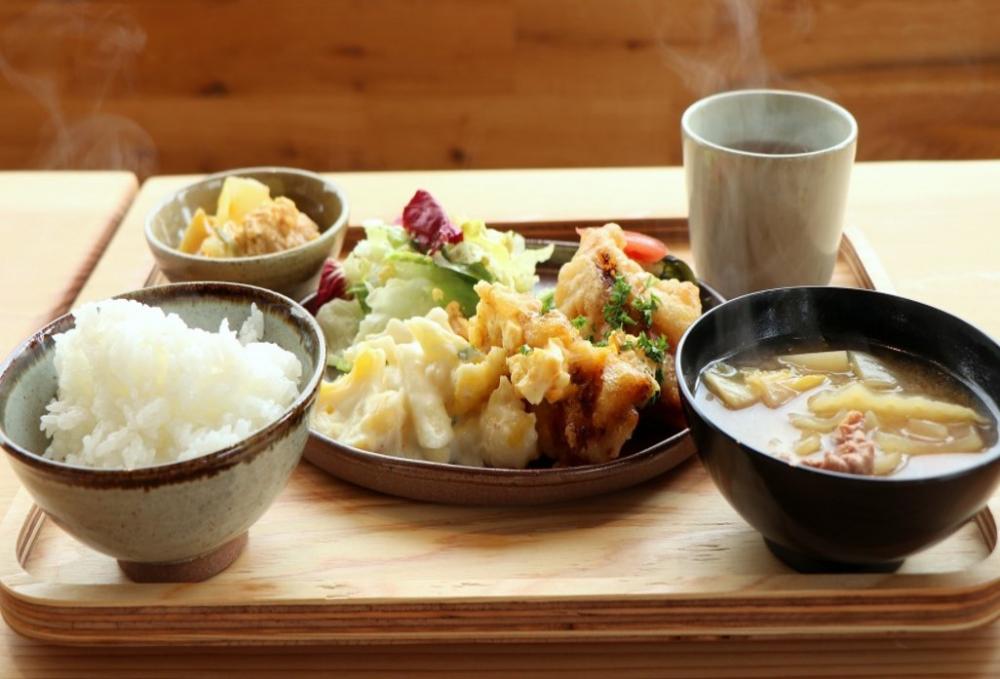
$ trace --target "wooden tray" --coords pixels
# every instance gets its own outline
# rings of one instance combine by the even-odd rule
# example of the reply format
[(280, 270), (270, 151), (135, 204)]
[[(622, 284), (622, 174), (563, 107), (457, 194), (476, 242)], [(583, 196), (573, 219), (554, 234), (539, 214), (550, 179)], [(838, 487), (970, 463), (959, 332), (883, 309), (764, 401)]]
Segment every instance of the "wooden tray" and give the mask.
[[(482, 508), (425, 504), (382, 495), (336, 480), (304, 462), (275, 504), (251, 530), (248, 549), (227, 571), (203, 584), (138, 585), (125, 579), (113, 560), (80, 545), (47, 520), (22, 490), (0, 525), (0, 602), (6, 621), (21, 634), (59, 643), (124, 645), (475, 642), (650, 639), (729, 636), (904, 635), (964, 629), (990, 622), (1000, 614), (1000, 558), (995, 551), (1000, 498), (946, 541), (908, 560), (897, 574), (807, 575), (793, 573), (770, 555), (759, 536), (722, 499), (695, 458), (670, 472), (629, 490), (581, 501), (538, 507)], [(861, 238), (851, 233), (843, 244), (833, 283), (874, 287), (881, 273)], [(683, 221), (626, 222), (663, 238), (680, 257), (688, 256)], [(575, 224), (507, 224), (532, 237), (567, 238)]]

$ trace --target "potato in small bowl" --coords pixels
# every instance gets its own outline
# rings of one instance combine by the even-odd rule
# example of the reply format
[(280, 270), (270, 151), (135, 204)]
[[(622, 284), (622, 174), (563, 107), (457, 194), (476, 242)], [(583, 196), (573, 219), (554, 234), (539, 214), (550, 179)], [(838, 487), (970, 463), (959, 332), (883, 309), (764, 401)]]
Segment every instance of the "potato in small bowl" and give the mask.
[(159, 267), (171, 282), (207, 280), (224, 281), (256, 285), (298, 298), (315, 287), (315, 281), (325, 259), (339, 256), (346, 232), (349, 213), (347, 200), (340, 188), (315, 173), (291, 168), (261, 167), (233, 170), (213, 175), (175, 192), (149, 214), (145, 226), (146, 239)]

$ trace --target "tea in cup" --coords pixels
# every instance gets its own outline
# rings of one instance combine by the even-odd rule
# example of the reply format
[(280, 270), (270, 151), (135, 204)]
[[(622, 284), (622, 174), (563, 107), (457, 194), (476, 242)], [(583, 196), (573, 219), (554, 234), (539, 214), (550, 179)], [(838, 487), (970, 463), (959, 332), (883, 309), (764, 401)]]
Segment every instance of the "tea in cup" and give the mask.
[(857, 124), (849, 111), (831, 101), (805, 93), (775, 90), (742, 90), (716, 94), (692, 104), (682, 116), (683, 155), (689, 203), (689, 228), (697, 275), (728, 298), (757, 290), (794, 285), (827, 284), (831, 279), (840, 242), (850, 173), (855, 155)]

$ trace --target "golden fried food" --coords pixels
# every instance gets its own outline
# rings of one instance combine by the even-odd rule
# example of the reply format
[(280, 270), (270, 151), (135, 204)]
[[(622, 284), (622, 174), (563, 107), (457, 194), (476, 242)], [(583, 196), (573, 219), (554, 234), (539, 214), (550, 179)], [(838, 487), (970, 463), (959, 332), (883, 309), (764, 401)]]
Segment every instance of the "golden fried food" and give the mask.
[(650, 367), (633, 352), (619, 354), (609, 347), (594, 349), (595, 355), (570, 365), (572, 387), (564, 398), (554, 401), (542, 401), (536, 410), (540, 450), (565, 465), (601, 463), (617, 458), (624, 444), (631, 436), (639, 420), (639, 410), (656, 394), (657, 385)]
[[(684, 332), (702, 314), (699, 290), (694, 284), (671, 279), (660, 279), (647, 272), (624, 253), (625, 240), (622, 230), (617, 224), (610, 223), (600, 227), (579, 229), (580, 246), (573, 258), (560, 269), (554, 299), (556, 307), (569, 318), (585, 317), (592, 335), (599, 337), (614, 329), (622, 329), (632, 335), (644, 330), (666, 338), (672, 347), (676, 346)], [(620, 275), (628, 285), (629, 295), (623, 302), (621, 313), (632, 321), (624, 327), (613, 328), (604, 309), (612, 302), (616, 280)], [(651, 308), (651, 322), (647, 323), (642, 311), (636, 307), (635, 302), (649, 301), (651, 294), (656, 296), (655, 308)]]
[(501, 347), (509, 354), (514, 354), (524, 343), (524, 333), (528, 322), (539, 315), (542, 303), (531, 295), (518, 293), (507, 287), (481, 282), (475, 285), (474, 289), (480, 300), (477, 305), (475, 316), (471, 319), (469, 327), (469, 340), (472, 345), (485, 352), (492, 347)]
[(685, 331), (701, 314), (700, 294), (697, 285), (672, 279), (660, 279), (647, 272), (624, 252), (625, 240), (622, 230), (617, 224), (609, 223), (602, 227), (580, 229), (580, 246), (573, 258), (560, 269), (554, 299), (556, 307), (569, 318), (586, 319), (581, 325), (597, 340), (620, 330), (631, 336), (642, 336), (646, 346), (655, 347), (656, 341), (661, 341), (661, 350), (647, 352), (654, 361), (660, 363), (661, 412), (670, 422), (680, 424), (680, 398), (673, 363), (669, 356)]
[(579, 330), (559, 311), (541, 312), (541, 305), (536, 298), (481, 281), (475, 289), (480, 298), (476, 314), (470, 322), (469, 337), (474, 346), (493, 357), (499, 347), (505, 352), (511, 382), (518, 395), (534, 407), (541, 452), (565, 465), (605, 462), (616, 458), (636, 427), (640, 409), (656, 395), (658, 387), (655, 377), (656, 366), (639, 352), (623, 347), (619, 333), (604, 346), (598, 346), (582, 337)]

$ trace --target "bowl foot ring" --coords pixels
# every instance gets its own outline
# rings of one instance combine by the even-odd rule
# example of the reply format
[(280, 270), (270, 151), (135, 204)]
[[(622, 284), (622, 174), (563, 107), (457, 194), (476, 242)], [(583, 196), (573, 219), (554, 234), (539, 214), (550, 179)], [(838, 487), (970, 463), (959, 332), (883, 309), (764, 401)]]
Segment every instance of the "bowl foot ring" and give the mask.
[(801, 573), (888, 573), (895, 572), (903, 564), (903, 560), (874, 563), (855, 564), (824, 560), (809, 556), (783, 546), (764, 538), (765, 543), (772, 554), (789, 567)]
[(130, 580), (141, 583), (200, 582), (220, 573), (233, 563), (242, 552), (248, 541), (248, 534), (246, 532), (206, 554), (188, 561), (169, 563), (143, 563), (118, 560), (121, 569)]

